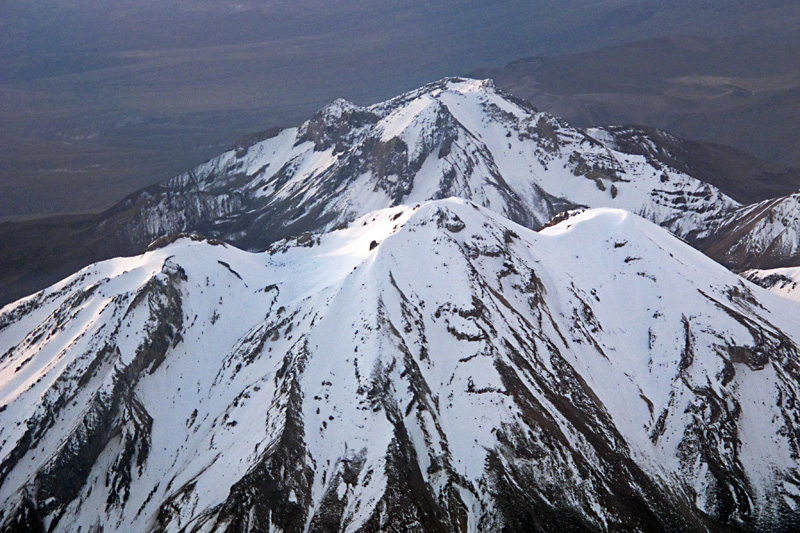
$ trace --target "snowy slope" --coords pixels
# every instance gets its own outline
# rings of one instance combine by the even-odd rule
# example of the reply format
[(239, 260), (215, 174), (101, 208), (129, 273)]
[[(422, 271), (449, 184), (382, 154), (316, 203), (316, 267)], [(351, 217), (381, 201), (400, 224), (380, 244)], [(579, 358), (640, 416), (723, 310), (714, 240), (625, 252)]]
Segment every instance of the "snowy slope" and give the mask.
[(800, 193), (772, 199), (739, 208), (727, 215), (717, 229), (706, 238), (701, 239), (699, 245), (702, 250), (715, 259), (736, 271), (751, 268), (768, 268), (800, 265)]
[(3, 308), (0, 316), (0, 498), (4, 531), (52, 530), (157, 531), (360, 531), (637, 530), (796, 529), (800, 496), (800, 366), (798, 305), (753, 286), (647, 221), (618, 209), (590, 209), (536, 234), (467, 200), (449, 199), (379, 210), (352, 222), (347, 229), (278, 242), (265, 253), (251, 254), (226, 245), (185, 238), (139, 256), (96, 263), (42, 292)]
[[(657, 130), (618, 126), (581, 130), (495, 88), (490, 80), (450, 78), (436, 82), (379, 104), (363, 107), (339, 99), (321, 110), (299, 127), (273, 130), (250, 136), (231, 150), (190, 171), (128, 197), (104, 213), (58, 224), (30, 224), (5, 233), (0, 260), (0, 303), (44, 287), (95, 261), (142, 252), (155, 239), (181, 232), (197, 233), (228, 242), (242, 249), (260, 251), (279, 239), (339, 228), (373, 210), (454, 196), (465, 198), (532, 229), (540, 228), (558, 214), (579, 207), (610, 207), (626, 209), (664, 227), (734, 269), (800, 265), (800, 222), (791, 216), (797, 206), (793, 197), (774, 201), (786, 207), (742, 206), (700, 178), (710, 179), (703, 163), (694, 160), (682, 141)], [(761, 213), (757, 228), (749, 223), (750, 212)], [(714, 183), (726, 183), (726, 176), (713, 175)]]
[(113, 212), (134, 213), (126, 223), (126, 232), (141, 241), (180, 231), (197, 231), (251, 249), (262, 249), (277, 238), (309, 231), (332, 229), (376, 209), (454, 196), (465, 198), (535, 230), (556, 214), (573, 206), (618, 207), (637, 213), (681, 236), (702, 237), (720, 216), (739, 206), (719, 190), (647, 154), (622, 152), (612, 134), (598, 128), (585, 132), (494, 88), (492, 81), (451, 78), (434, 83), (388, 101), (364, 108), (338, 99), (300, 127), (268, 132), (263, 140), (231, 150), (197, 168), (129, 200)]
[(454, 196), (465, 198), (532, 229), (538, 229), (560, 213), (579, 207), (610, 207), (626, 209), (664, 227), (734, 270), (800, 265), (800, 223), (795, 196), (743, 207), (703, 179), (725, 184), (726, 176), (709, 176), (704, 162), (693, 160), (683, 141), (661, 131), (625, 126), (579, 129), (495, 88), (491, 81), (451, 78), (436, 82), (379, 104), (363, 107), (339, 99), (318, 112), (300, 127), (266, 131), (243, 140), (235, 148), (190, 171), (128, 197), (104, 213), (57, 223), (21, 225), (5, 232), (0, 255), (0, 303), (44, 287), (94, 261), (142, 252), (155, 239), (181, 232), (197, 233), (258, 252), (280, 239), (340, 228), (373, 210)]

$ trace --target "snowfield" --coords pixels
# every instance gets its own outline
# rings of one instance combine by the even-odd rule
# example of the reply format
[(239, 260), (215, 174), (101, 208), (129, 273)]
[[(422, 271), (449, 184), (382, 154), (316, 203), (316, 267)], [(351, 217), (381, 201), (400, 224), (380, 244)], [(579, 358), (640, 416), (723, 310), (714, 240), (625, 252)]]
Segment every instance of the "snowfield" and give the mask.
[[(273, 244), (265, 253), (254, 253), (189, 236), (141, 255), (96, 263), (43, 291), (0, 310), (0, 505), (4, 530), (103, 531), (484, 531), (562, 528), (653, 531), (797, 528), (800, 497), (800, 359), (800, 306), (743, 280), (647, 220), (617, 208), (588, 209), (536, 233), (467, 199), (412, 202), (374, 211), (325, 234), (309, 233)], [(437, 120), (436, 104), (418, 98), (410, 108), (377, 129), (392, 138), (415, 121)], [(465, 88), (439, 99), (457, 110)], [(633, 182), (618, 197), (635, 197)]]

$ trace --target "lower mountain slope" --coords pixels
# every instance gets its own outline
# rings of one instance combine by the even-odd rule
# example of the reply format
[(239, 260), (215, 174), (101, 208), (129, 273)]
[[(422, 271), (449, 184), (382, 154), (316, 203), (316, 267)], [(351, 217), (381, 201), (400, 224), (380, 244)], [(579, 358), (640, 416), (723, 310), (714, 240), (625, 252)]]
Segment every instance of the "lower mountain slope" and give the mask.
[(800, 316), (797, 305), (750, 284), (647, 221), (618, 209), (590, 209), (535, 233), (468, 201), (451, 199), (377, 210), (330, 234), (283, 239), (259, 255), (188, 236), (139, 256), (96, 263), (50, 288), (0, 309), (0, 502), (2, 531), (503, 531), (688, 531), (793, 530), (800, 526), (800, 347)]

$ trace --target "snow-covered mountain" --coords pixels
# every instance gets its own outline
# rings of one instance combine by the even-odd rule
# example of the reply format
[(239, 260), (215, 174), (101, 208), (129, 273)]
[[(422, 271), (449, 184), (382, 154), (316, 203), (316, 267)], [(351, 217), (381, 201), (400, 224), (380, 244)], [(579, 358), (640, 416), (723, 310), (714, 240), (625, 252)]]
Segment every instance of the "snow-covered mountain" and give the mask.
[(709, 237), (699, 239), (699, 247), (713, 258), (735, 270), (796, 266), (800, 265), (800, 193), (772, 199), (739, 208), (730, 213)]
[(141, 252), (155, 239), (178, 232), (195, 232), (251, 250), (262, 250), (280, 238), (333, 229), (375, 209), (455, 196), (466, 198), (535, 230), (559, 212), (578, 206), (622, 208), (641, 215), (690, 240), (705, 237), (723, 215), (739, 206), (726, 195), (692, 175), (693, 169), (682, 162), (673, 137), (635, 134), (636, 130), (615, 128), (580, 130), (496, 89), (489, 80), (445, 79), (380, 104), (363, 108), (339, 99), (299, 127), (271, 131), (243, 139), (237, 147), (191, 171), (129, 197), (101, 215), (0, 229), (0, 303), (32, 293), (94, 261)]
[(575, 206), (618, 207), (642, 215), (681, 236), (706, 236), (708, 227), (738, 204), (714, 187), (645, 154), (620, 151), (615, 134), (605, 129), (579, 130), (495, 88), (490, 80), (445, 79), (377, 105), (360, 107), (340, 99), (323, 109), (301, 127), (267, 132), (259, 142), (234, 149), (142, 196), (133, 197), (119, 209), (137, 209), (125, 230), (140, 240), (195, 229), (250, 248), (264, 247), (278, 235), (306, 230), (332, 229), (375, 209), (455, 196), (469, 199), (528, 227), (538, 228), (564, 210)]
[(645, 220), (616, 209), (589, 209), (535, 233), (469, 201), (448, 199), (378, 210), (325, 235), (300, 235), (255, 254), (203, 239), (181, 238), (141, 255), (101, 262), (0, 311), (0, 499), (3, 531), (498, 531), (587, 530), (678, 531), (791, 530), (800, 527), (800, 313), (796, 304), (752, 285)]
[[(536, 230), (559, 213), (579, 206), (622, 208), (657, 223), (734, 269), (800, 265), (800, 221), (790, 216), (797, 204), (794, 196), (744, 207), (716, 188), (726, 183), (723, 166), (702, 160), (720, 155), (695, 150), (688, 143), (656, 129), (616, 126), (581, 130), (493, 87), (492, 81), (452, 78), (436, 82), (383, 103), (363, 107), (338, 99), (299, 127), (272, 130), (244, 138), (237, 147), (184, 174), (136, 193), (100, 215), (0, 227), (0, 304), (33, 292), (94, 261), (142, 252), (153, 240), (180, 232), (196, 232), (255, 252), (280, 239), (341, 227), (372, 210), (455, 196), (465, 198)], [(737, 174), (729, 189), (741, 195), (748, 179)], [(761, 213), (758, 228), (749, 223), (754, 213)]]

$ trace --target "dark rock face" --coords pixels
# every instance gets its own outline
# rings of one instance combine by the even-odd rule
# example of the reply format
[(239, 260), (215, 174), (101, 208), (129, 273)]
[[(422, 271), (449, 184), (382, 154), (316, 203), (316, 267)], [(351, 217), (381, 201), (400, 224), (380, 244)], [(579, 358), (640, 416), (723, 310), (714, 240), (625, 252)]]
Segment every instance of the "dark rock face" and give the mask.
[(725, 193), (744, 205), (790, 194), (800, 187), (800, 170), (796, 168), (786, 168), (760, 160), (730, 147), (712, 143), (681, 139), (659, 129), (639, 126), (608, 126), (603, 129), (613, 136), (617, 148), (623, 152), (645, 156), (651, 164), (679, 170), (721, 189)]
[[(308, 122), (304, 124), (298, 136), (296, 143), (298, 145), (304, 142), (313, 142), (315, 151), (324, 151), (333, 147), (336, 154), (345, 151), (355, 140), (354, 133), (366, 126), (373, 125), (379, 121), (379, 116), (356, 106), (344, 100), (338, 100), (329, 106), (317, 112)], [(245, 153), (248, 147), (243, 147)], [(251, 146), (256, 143), (250, 143)]]
[(796, 286), (796, 282), (790, 277), (780, 274), (772, 274), (762, 277), (752, 274), (745, 275), (745, 277), (749, 281), (766, 289), (769, 289), (775, 287), (783, 288), (789, 286), (793, 287)]

